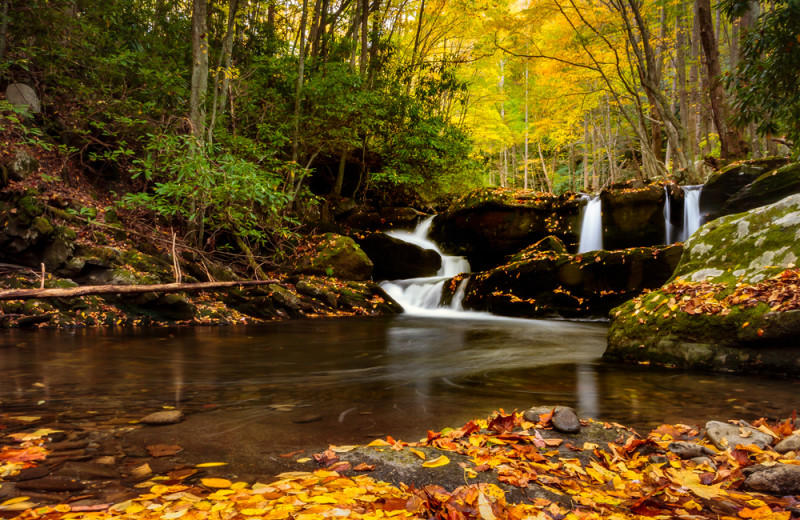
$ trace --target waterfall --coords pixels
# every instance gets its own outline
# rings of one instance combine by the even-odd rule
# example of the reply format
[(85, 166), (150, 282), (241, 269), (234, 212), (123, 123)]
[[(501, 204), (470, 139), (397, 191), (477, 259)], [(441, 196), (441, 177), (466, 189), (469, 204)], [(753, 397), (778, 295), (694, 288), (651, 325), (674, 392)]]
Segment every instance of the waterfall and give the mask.
[(588, 201), (584, 209), (580, 236), (579, 253), (603, 249), (602, 236), (602, 215), (601, 200), (599, 195), (592, 198), (587, 195), (583, 197)]
[(407, 314), (429, 315), (436, 310), (463, 311), (462, 304), (467, 278), (462, 281), (454, 295), (449, 309), (440, 305), (440, 301), (444, 284), (449, 279), (461, 273), (470, 271), (470, 266), (465, 257), (445, 255), (428, 236), (434, 217), (430, 217), (419, 224), (413, 232), (389, 231), (387, 235), (437, 252), (442, 258), (442, 265), (436, 276), (403, 280), (385, 281), (379, 285), (394, 299), (403, 306)]
[(699, 208), (699, 201), (703, 185), (694, 185), (692, 186), (681, 186), (684, 193), (684, 208), (683, 223), (680, 235), (677, 241), (684, 242), (699, 228), (702, 223)]
[(673, 243), (673, 226), (671, 220), (671, 204), (669, 191), (668, 186), (665, 185), (665, 201), (663, 210), (663, 214), (665, 221), (665, 241), (664, 243), (668, 245)]

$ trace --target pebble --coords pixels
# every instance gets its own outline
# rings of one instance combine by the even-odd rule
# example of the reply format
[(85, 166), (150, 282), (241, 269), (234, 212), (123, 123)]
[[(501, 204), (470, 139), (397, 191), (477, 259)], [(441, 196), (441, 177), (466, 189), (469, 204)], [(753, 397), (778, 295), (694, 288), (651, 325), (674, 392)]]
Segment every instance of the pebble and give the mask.
[(795, 452), (800, 451), (800, 434), (795, 433), (790, 436), (785, 438), (774, 447), (775, 451), (782, 454), (785, 454), (791, 451)]
[[(729, 448), (733, 449), (738, 445), (748, 445), (752, 444), (762, 449), (771, 444), (772, 440), (771, 436), (754, 428), (748, 426), (743, 421), (741, 426), (715, 421), (708, 421), (705, 426), (706, 432), (706, 436), (720, 449), (724, 450)], [(742, 429), (747, 434), (746, 438), (742, 436)]]
[(676, 441), (668, 444), (668, 450), (682, 459), (693, 459), (698, 457), (715, 455), (715, 452), (709, 448), (695, 443), (684, 441)]
[(800, 494), (800, 466), (784, 464), (777, 464), (777, 465), (759, 470), (748, 475), (744, 482), (744, 488), (753, 491), (766, 493), (778, 496), (783, 496)]
[(141, 419), (139, 422), (150, 425), (165, 425), (177, 423), (184, 419), (184, 415), (182, 411), (176, 410), (171, 410), (167, 411), (161, 411), (149, 414)]

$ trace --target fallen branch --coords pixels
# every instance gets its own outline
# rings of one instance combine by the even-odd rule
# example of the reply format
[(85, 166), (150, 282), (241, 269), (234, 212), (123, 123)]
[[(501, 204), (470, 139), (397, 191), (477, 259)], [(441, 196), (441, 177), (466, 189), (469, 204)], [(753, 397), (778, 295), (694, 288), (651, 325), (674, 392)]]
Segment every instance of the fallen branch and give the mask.
[(34, 289), (16, 289), (0, 291), (0, 300), (59, 298), (68, 298), (89, 295), (116, 294), (138, 294), (154, 292), (167, 293), (210, 290), (237, 287), (255, 286), (279, 283), (279, 280), (249, 280), (245, 281), (206, 282), (196, 283), (180, 283), (145, 285), (103, 285), (68, 288)]

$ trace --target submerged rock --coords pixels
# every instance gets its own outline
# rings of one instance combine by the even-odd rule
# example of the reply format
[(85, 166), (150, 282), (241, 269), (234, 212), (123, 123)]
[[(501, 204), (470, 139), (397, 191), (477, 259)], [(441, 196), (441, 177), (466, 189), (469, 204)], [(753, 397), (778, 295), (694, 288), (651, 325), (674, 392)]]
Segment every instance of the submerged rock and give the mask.
[(169, 410), (165, 411), (161, 411), (152, 413), (140, 419), (143, 424), (154, 425), (165, 425), (178, 423), (184, 419), (184, 415), (182, 411), (178, 410)]
[(705, 225), (686, 242), (685, 251), (670, 283), (660, 289), (628, 302), (613, 310), (606, 358), (685, 367), (707, 368), (729, 371), (754, 371), (800, 375), (800, 352), (795, 338), (800, 332), (800, 310), (790, 303), (780, 307), (784, 297), (768, 302), (768, 294), (758, 298), (751, 296), (763, 291), (772, 292), (782, 287), (792, 288), (798, 275), (795, 269), (800, 252), (800, 193), (775, 203), (740, 214), (726, 216)]

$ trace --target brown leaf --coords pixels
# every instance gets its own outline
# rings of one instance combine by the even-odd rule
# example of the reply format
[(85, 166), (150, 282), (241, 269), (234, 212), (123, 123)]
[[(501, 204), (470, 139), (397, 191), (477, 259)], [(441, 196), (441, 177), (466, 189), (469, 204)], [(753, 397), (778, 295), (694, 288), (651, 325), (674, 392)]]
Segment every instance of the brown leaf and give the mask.
[(372, 471), (377, 467), (373, 464), (360, 463), (353, 468), (356, 471)]

